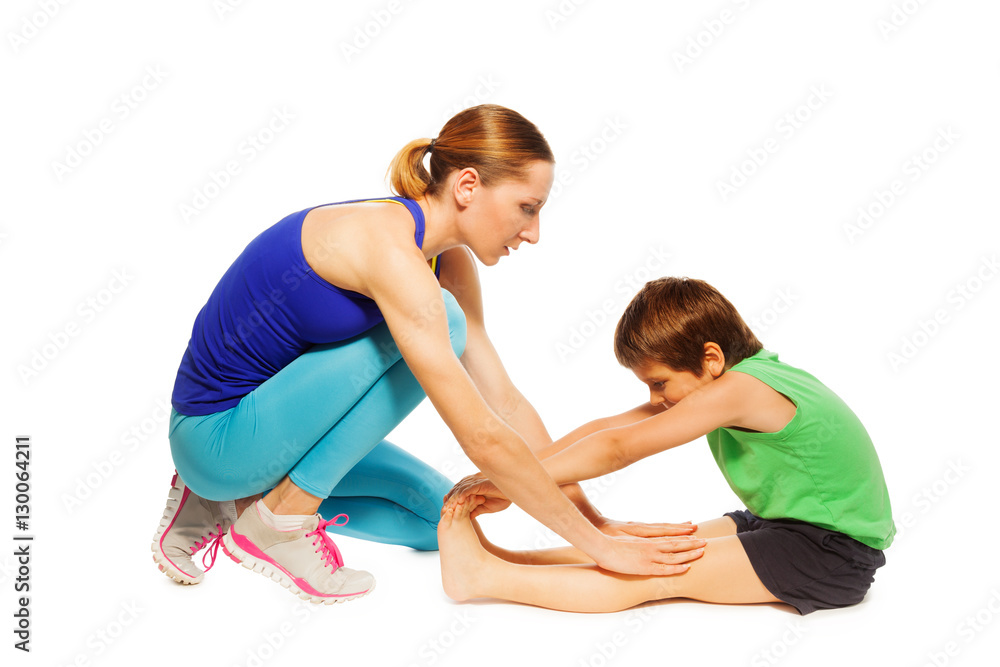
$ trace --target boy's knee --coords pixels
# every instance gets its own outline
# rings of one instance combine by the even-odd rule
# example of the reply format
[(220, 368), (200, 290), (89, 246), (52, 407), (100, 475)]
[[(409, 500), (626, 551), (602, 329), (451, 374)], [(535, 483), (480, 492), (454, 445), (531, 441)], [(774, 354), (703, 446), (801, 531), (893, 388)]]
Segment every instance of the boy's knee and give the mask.
[(443, 300), (444, 300), (448, 323), (451, 342), (456, 355), (460, 357), (465, 350), (467, 326), (464, 312), (453, 295), (447, 289), (441, 288)]

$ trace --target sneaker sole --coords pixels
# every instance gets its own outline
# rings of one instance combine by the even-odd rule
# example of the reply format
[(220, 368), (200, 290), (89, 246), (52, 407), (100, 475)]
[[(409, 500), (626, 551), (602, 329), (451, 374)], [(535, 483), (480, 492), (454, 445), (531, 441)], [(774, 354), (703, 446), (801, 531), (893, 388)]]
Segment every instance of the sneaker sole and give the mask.
[(297, 585), (293, 576), (277, 563), (258, 558), (248, 553), (234, 542), (230, 532), (224, 536), (222, 546), (223, 550), (232, 560), (245, 568), (269, 578), (282, 586), (300, 598), (315, 604), (324, 604), (329, 605), (349, 601), (366, 596), (375, 589), (375, 582), (366, 590), (362, 592), (340, 595), (323, 596), (310, 594)]
[(167, 500), (167, 507), (161, 520), (151, 545), (152, 556), (160, 571), (173, 580), (184, 585), (194, 585), (200, 583), (205, 575), (202, 571), (196, 576), (189, 575), (176, 566), (164, 552), (161, 546), (163, 535), (172, 524), (175, 517), (186, 494), (176, 487), (177, 477), (175, 473)]

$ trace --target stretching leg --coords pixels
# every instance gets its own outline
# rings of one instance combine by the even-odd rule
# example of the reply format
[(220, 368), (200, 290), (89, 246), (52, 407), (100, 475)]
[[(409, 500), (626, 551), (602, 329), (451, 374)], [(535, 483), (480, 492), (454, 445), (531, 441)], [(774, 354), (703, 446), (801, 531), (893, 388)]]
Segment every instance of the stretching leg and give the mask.
[[(559, 547), (541, 550), (518, 551), (505, 549), (490, 542), (483, 533), (477, 521), (473, 519), (472, 525), (484, 549), (489, 553), (503, 560), (512, 563), (531, 565), (586, 564), (595, 563), (586, 553), (572, 546)], [(736, 523), (726, 516), (697, 524), (698, 528), (690, 535), (695, 538), (710, 539), (736, 534)]]
[(710, 538), (703, 555), (683, 574), (659, 577), (620, 574), (583, 564), (536, 566), (506, 562), (486, 551), (481, 544), (469, 515), (471, 502), (447, 506), (439, 524), (442, 576), (445, 593), (459, 601), (480, 597), (491, 597), (560, 610), (582, 612), (610, 612), (629, 608), (647, 601), (671, 598), (688, 598), (716, 603), (737, 604), (778, 602), (758, 579), (737, 537), (733, 535)]

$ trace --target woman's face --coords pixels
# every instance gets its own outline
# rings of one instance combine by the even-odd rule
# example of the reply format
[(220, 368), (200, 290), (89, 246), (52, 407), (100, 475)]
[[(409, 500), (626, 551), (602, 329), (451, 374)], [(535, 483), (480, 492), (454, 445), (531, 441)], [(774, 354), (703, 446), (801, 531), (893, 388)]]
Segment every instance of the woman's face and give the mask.
[(467, 217), (470, 222), (467, 236), (468, 246), (484, 265), (494, 265), (504, 256), (517, 249), (523, 242), (536, 243), (539, 238), (539, 213), (547, 198), (554, 179), (554, 164), (540, 160), (531, 163), (525, 173), (525, 179), (504, 181), (488, 187), (481, 184), (472, 188), (471, 200), (467, 208)]

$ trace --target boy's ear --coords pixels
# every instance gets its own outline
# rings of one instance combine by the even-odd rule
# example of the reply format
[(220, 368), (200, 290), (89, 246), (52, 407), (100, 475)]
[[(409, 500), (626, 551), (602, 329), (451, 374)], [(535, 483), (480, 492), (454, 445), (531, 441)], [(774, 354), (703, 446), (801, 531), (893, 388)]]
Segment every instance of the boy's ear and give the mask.
[(719, 345), (713, 342), (707, 342), (704, 346), (703, 367), (704, 371), (710, 373), (713, 378), (719, 377), (724, 371), (726, 367), (726, 362), (724, 353)]

